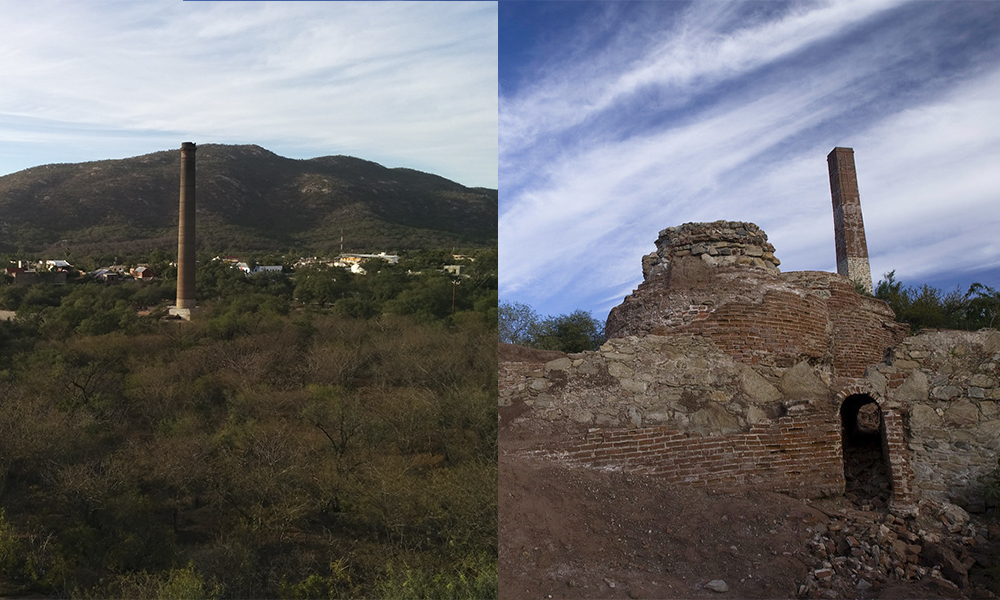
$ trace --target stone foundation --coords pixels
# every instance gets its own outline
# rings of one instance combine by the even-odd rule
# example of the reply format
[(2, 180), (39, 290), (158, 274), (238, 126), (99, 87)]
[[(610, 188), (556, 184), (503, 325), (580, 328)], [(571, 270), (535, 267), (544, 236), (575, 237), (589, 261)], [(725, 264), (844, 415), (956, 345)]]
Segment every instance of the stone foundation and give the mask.
[(175, 306), (168, 306), (168, 315), (172, 317), (176, 317), (189, 322), (198, 309), (196, 308), (183, 308)]

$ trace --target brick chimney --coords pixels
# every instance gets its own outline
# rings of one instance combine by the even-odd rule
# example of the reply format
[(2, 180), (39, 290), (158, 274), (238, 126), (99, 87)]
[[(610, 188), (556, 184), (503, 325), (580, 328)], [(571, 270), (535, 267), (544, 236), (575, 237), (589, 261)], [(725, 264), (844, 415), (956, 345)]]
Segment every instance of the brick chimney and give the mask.
[(827, 156), (833, 207), (837, 264), (838, 273), (847, 277), (859, 284), (869, 293), (873, 293), (873, 287), (858, 188), (853, 149), (837, 147)]
[(195, 160), (196, 144), (189, 142), (184, 142), (181, 147), (181, 156), (178, 243), (177, 292), (176, 305), (178, 309), (194, 309), (196, 304), (195, 275)]

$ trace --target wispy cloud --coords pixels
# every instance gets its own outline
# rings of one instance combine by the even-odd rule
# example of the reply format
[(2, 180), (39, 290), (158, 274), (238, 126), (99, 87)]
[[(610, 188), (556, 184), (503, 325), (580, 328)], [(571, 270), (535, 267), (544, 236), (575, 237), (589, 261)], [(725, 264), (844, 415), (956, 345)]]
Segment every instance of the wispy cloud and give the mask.
[[(66, 149), (77, 143), (69, 134), (79, 128), (101, 129), (123, 133), (155, 132), (175, 146), (182, 138), (205, 142), (240, 142), (278, 145), (272, 149), (292, 155), (342, 153), (432, 171), (470, 185), (496, 186), (497, 124), (497, 8), (492, 3), (336, 2), (306, 3), (183, 3), (179, 2), (19, 3), (1, 0), (0, 35), (0, 137), (30, 138), (32, 122), (61, 123), (67, 129)], [(48, 139), (51, 129), (37, 135)]]
[[(744, 12), (727, 3), (697, 3), (662, 29), (649, 29), (648, 24), (626, 21), (605, 46), (581, 57), (590, 44), (569, 53), (561, 63), (545, 65), (538, 80), (517, 98), (508, 101), (502, 114), (505, 153), (524, 143), (532, 144), (542, 135), (560, 131), (585, 122), (594, 115), (631, 101), (633, 97), (654, 86), (674, 95), (668, 102), (677, 106), (718, 83), (794, 54), (819, 40), (837, 36), (845, 29), (889, 8), (893, 4), (863, 1), (839, 3), (811, 10), (800, 4), (776, 20), (745, 20)], [(655, 20), (658, 15), (632, 15)], [(738, 21), (744, 27), (730, 32)], [(619, 8), (612, 4), (608, 10)]]
[[(697, 3), (678, 11), (676, 5), (612, 3), (591, 15), (594, 35), (548, 46), (550, 60), (524, 67), (529, 77), (501, 100), (500, 128), (501, 210), (501, 296), (530, 302), (544, 312), (567, 312), (580, 307), (604, 313), (641, 279), (639, 256), (652, 250), (658, 229), (688, 221), (734, 219), (757, 221), (768, 233), (787, 269), (833, 269), (832, 224), (825, 156), (836, 145), (854, 146), (875, 277), (890, 268), (907, 277), (928, 276), (943, 268), (1000, 261), (955, 228), (974, 228), (983, 239), (1000, 224), (1000, 211), (990, 207), (1000, 192), (1000, 176), (987, 166), (1000, 158), (1000, 106), (990, 101), (1000, 90), (996, 65), (1000, 5), (937, 3), (836, 3), (824, 4)], [(928, 235), (933, 223), (939, 245), (913, 236)]]

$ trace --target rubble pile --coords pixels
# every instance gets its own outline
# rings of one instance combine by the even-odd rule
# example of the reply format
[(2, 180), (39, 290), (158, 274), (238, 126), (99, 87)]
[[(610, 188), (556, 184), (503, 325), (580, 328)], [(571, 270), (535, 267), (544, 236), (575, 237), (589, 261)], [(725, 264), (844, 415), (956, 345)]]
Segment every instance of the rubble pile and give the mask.
[(990, 546), (1000, 545), (1000, 526), (978, 526), (971, 522), (968, 513), (955, 505), (923, 501), (916, 517), (901, 518), (882, 512), (842, 509), (841, 513), (829, 513), (831, 521), (816, 525), (803, 559), (811, 568), (806, 580), (798, 586), (798, 598), (874, 597), (879, 589), (894, 581), (925, 581), (945, 595), (997, 598), (992, 592), (970, 585), (969, 572), (975, 565), (987, 568), (990, 564)]
[(871, 446), (851, 448), (844, 446), (845, 461), (846, 497), (863, 510), (885, 509), (888, 505), (891, 494), (891, 476), (880, 446)]

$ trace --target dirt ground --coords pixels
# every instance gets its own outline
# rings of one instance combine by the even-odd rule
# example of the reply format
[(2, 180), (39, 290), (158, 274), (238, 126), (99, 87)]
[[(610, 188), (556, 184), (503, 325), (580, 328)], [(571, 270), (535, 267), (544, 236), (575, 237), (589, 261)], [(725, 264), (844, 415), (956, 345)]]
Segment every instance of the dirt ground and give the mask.
[[(717, 493), (710, 489), (673, 486), (647, 476), (589, 469), (522, 452), (555, 435), (566, 433), (530, 419), (529, 406), (501, 407), (499, 478), (499, 598), (506, 600), (593, 598), (796, 598), (801, 584), (816, 565), (806, 546), (816, 531), (825, 531), (832, 517), (855, 508), (844, 498), (807, 503), (784, 495), (759, 490), (740, 493)], [(928, 582), (896, 581), (856, 594), (868, 598), (964, 598), (963, 593)], [(726, 591), (714, 591), (705, 585), (714, 580), (724, 580)]]
[[(824, 501), (821, 507), (763, 490), (734, 494), (666, 485), (648, 477), (562, 465), (546, 459), (515, 455), (512, 450), (521, 444), (502, 442), (499, 474), (500, 512), (499, 530), (500, 548), (499, 597), (503, 600), (546, 598), (560, 599), (667, 598), (794, 598), (812, 565), (805, 546), (817, 526), (831, 522), (827, 513), (849, 507), (848, 501)], [(965, 598), (964, 594), (935, 586), (932, 582), (897, 582), (857, 596), (872, 598)], [(712, 580), (724, 580), (729, 591), (719, 593), (703, 587)]]

